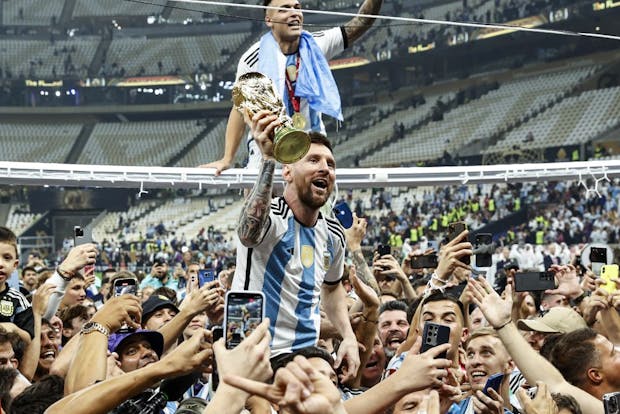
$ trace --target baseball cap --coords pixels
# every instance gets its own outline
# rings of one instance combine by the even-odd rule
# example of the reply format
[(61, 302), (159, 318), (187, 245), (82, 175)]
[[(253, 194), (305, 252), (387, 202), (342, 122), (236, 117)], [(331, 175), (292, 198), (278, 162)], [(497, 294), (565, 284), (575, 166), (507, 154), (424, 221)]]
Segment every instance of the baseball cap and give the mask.
[(133, 337), (139, 336), (143, 338), (148, 342), (159, 357), (163, 354), (164, 343), (164, 339), (162, 334), (156, 331), (138, 329), (134, 332), (116, 333), (110, 335), (108, 339), (108, 350), (111, 352), (116, 352), (119, 347)]
[(534, 319), (520, 319), (517, 324), (518, 328), (522, 330), (546, 333), (566, 333), (587, 327), (585, 320), (576, 312), (572, 308), (558, 307), (552, 308), (542, 317)]
[(163, 257), (158, 257), (154, 259), (153, 263), (153, 267), (156, 266), (163, 266), (167, 263), (165, 258)]
[(178, 313), (179, 311), (175, 304), (168, 298), (163, 295), (151, 295), (142, 305), (143, 312), (142, 313), (142, 324), (144, 324), (154, 312), (160, 309), (165, 308), (169, 308), (174, 310)]

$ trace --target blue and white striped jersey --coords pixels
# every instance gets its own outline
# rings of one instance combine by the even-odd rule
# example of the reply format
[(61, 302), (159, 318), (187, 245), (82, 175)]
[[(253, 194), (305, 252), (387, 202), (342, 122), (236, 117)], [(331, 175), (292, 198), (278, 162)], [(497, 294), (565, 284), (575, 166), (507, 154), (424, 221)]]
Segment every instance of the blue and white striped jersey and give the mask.
[(344, 230), (338, 221), (321, 215), (314, 227), (306, 227), (296, 220), (293, 213), (283, 198), (279, 197), (272, 200), (269, 218), (260, 243), (255, 248), (248, 248), (239, 243), (237, 247), (237, 264), (232, 286), (232, 290), (258, 290), (264, 292), (266, 299), (266, 315), (271, 321), (270, 332), (272, 336), (272, 356), (293, 351), (304, 347), (317, 345), (320, 327), (319, 298), (322, 283), (335, 284), (340, 282), (343, 273), (345, 242)]

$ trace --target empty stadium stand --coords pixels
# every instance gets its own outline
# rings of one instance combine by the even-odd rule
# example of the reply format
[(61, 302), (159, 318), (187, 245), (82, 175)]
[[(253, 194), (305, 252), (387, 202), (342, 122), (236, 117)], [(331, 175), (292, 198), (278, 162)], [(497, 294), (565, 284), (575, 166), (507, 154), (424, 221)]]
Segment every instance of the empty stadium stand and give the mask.
[(20, 124), (4, 123), (0, 129), (0, 140), (2, 147), (0, 158), (4, 161), (39, 162), (60, 163), (64, 162), (79, 134), (82, 128), (82, 124)]

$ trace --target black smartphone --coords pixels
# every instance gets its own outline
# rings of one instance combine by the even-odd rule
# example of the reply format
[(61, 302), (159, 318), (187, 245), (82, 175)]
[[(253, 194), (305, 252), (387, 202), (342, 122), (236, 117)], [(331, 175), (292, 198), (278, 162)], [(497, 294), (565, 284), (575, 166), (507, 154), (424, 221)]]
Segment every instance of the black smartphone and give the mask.
[(215, 272), (214, 270), (209, 268), (210, 269), (200, 269), (198, 275), (198, 281), (199, 287), (201, 287), (208, 283), (213, 282), (215, 279)]
[(391, 246), (387, 245), (379, 244), (381, 245), (378, 245), (377, 251), (380, 257), (387, 255), (391, 255), (392, 253)]
[(137, 293), (137, 281), (132, 278), (120, 278), (113, 281), (113, 296), (120, 296), (125, 294), (129, 294), (136, 295)]
[(488, 389), (491, 388), (497, 392), (499, 394), (501, 394), (500, 390), (502, 382), (504, 378), (504, 374), (500, 373), (496, 373), (496, 374), (491, 375), (487, 380), (483, 390), (483, 393), (489, 397), (491, 397), (489, 394)]
[(415, 269), (434, 268), (438, 267), (438, 258), (436, 254), (432, 254), (428, 255), (419, 255), (411, 256), (410, 262), (411, 268)]
[(526, 272), (524, 273), (516, 273), (514, 278), (515, 286), (515, 291), (519, 292), (528, 291), (543, 291), (556, 288), (555, 277), (552, 272)]
[[(467, 225), (463, 222), (453, 222), (448, 225), (448, 241), (452, 241), (462, 233), (462, 232), (467, 230)], [(467, 265), (471, 264), (471, 259), (470, 255), (465, 257), (461, 257), (459, 260), (463, 263)], [(464, 242), (466, 241), (468, 240), (464, 240)]]
[[(421, 354), (432, 348), (449, 342), (450, 336), (450, 328), (447, 326), (434, 323), (430, 322), (426, 322), (424, 326), (421, 349)], [(437, 358), (447, 358), (447, 351), (438, 355)]]
[(612, 393), (608, 393), (603, 395), (603, 402), (604, 406), (605, 414), (620, 414), (620, 392), (614, 392)]
[(458, 236), (464, 231), (467, 230), (467, 226), (465, 222), (453, 222), (448, 225), (448, 240), (451, 241), (455, 239)]
[[(211, 375), (211, 388), (214, 393), (216, 391), (219, 384), (219, 374), (217, 369), (216, 360), (214, 357), (212, 360), (212, 365), (213, 369)], [(214, 343), (223, 337), (223, 330), (222, 326), (215, 326), (212, 330), (212, 339), (213, 343)]]
[(606, 264), (607, 262), (607, 249), (603, 247), (604, 248), (596, 247), (591, 247), (589, 258), (590, 258), (590, 262), (595, 263), (601, 263)]
[(265, 316), (265, 298), (263, 293), (258, 291), (228, 291), (225, 297), (225, 307), (224, 324), (226, 339), (225, 341), (227, 349), (232, 349), (240, 343), (262, 322)]
[(492, 255), (493, 251), (492, 239), (492, 235), (488, 233), (480, 233), (475, 236), (474, 246), (475, 262), (476, 267), (490, 267), (492, 264)]

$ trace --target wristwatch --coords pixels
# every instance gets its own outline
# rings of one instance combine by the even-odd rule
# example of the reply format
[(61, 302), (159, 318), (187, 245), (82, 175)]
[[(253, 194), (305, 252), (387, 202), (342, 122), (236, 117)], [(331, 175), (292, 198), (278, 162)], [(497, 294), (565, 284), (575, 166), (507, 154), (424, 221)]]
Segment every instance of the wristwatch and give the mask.
[(83, 325), (83, 326), (81, 330), (81, 334), (85, 335), (94, 332), (99, 332), (103, 334), (107, 337), (109, 336), (109, 330), (99, 323), (97, 322), (88, 322)]

